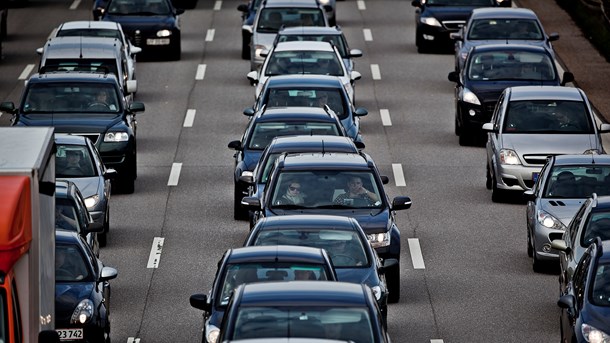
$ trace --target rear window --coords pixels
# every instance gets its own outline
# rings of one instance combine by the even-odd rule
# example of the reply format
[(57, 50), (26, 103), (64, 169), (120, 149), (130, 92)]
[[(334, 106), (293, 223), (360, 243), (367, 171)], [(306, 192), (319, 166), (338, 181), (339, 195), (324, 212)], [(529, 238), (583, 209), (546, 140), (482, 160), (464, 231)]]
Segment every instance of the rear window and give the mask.
[(283, 107), (298, 106), (321, 107), (327, 105), (337, 114), (340, 119), (347, 118), (347, 104), (343, 96), (343, 93), (338, 89), (327, 88), (323, 89), (305, 88), (282, 88), (280, 89), (272, 89), (268, 92), (265, 104), (269, 107)]
[(270, 143), (273, 138), (280, 136), (309, 135), (328, 135), (337, 136), (341, 135), (339, 127), (333, 123), (307, 122), (266, 122), (262, 123), (259, 123), (255, 126), (248, 145), (249, 149), (262, 150)]
[(348, 53), (346, 47), (345, 41), (343, 35), (310, 35), (312, 34), (304, 35), (300, 35), (292, 34), (284, 35), (280, 34), (278, 38), (278, 42), (301, 41), (313, 41), (328, 42), (337, 47), (342, 58), (348, 58)]
[(542, 31), (536, 20), (530, 19), (479, 19), (472, 22), (467, 37), (471, 40), (497, 40), (501, 39), (526, 40), (543, 40), (544, 38)]
[(594, 132), (593, 125), (591, 121), (589, 112), (584, 102), (578, 101), (538, 100), (528, 100), (524, 101), (514, 101), (510, 102), (504, 119), (503, 127), (503, 131), (507, 133), (536, 134), (546, 133), (553, 134), (561, 133), (568, 134), (590, 134)]
[(470, 60), (467, 76), (470, 80), (492, 81), (499, 80), (519, 80), (542, 81), (552, 81), (557, 79), (553, 62), (548, 54), (523, 51), (516, 51), (509, 50), (505, 51), (482, 52), (474, 54)]
[(282, 26), (286, 27), (295, 26), (326, 26), (326, 23), (324, 19), (324, 13), (318, 8), (262, 8), (257, 24), (256, 31), (260, 33), (277, 33)]

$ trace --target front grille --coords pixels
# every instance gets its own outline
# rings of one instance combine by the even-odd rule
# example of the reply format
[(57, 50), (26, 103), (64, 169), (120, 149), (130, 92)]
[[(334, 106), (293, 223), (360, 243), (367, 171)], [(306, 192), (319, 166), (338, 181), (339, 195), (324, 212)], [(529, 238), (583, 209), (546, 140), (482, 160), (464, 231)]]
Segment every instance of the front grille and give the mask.
[(442, 24), (445, 28), (446, 29), (450, 31), (457, 31), (462, 27), (465, 25), (465, 21), (457, 20), (453, 20), (455, 21), (443, 21)]
[(543, 166), (546, 162), (548, 158), (548, 155), (524, 155), (523, 158), (525, 162), (529, 165), (536, 165)]
[(563, 232), (554, 232), (549, 234), (549, 241), (558, 240), (564, 239), (563, 238)]
[(88, 138), (92, 141), (94, 145), (98, 142), (100, 135), (99, 133), (72, 133), (72, 135), (76, 135), (83, 136)]
[(136, 46), (141, 47), (142, 45), (142, 36), (140, 30), (136, 30), (133, 35), (133, 44)]

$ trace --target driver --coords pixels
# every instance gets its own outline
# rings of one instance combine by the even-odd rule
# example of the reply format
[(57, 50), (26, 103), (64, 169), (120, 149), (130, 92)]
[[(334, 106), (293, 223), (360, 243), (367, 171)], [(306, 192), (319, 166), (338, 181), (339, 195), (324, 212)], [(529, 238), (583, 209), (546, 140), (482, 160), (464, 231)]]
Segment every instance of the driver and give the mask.
[(365, 199), (368, 205), (372, 205), (379, 201), (379, 197), (375, 193), (370, 191), (363, 187), (363, 183), (361, 178), (357, 176), (353, 176), (348, 179), (346, 192), (337, 196), (334, 201), (336, 204), (345, 205), (349, 205), (353, 202), (347, 200), (350, 199)]
[(99, 89), (96, 94), (94, 99), (92, 103), (90, 103), (88, 107), (90, 108), (94, 108), (98, 110), (116, 110), (116, 105), (111, 102), (108, 94), (106, 90), (104, 89)]

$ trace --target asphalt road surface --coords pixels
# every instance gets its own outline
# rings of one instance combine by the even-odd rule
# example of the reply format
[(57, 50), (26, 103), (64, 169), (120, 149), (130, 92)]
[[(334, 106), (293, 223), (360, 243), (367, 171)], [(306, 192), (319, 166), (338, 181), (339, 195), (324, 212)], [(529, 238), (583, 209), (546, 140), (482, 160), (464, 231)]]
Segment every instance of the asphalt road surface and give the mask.
[[(460, 147), (453, 131), (453, 83), (447, 81), (447, 73), (453, 69), (452, 54), (418, 54), (414, 45), (414, 10), (409, 1), (349, 0), (337, 3), (338, 22), (344, 30), (352, 48), (362, 48), (364, 56), (356, 60), (356, 68), (363, 76), (356, 86), (356, 104), (368, 108), (370, 114), (362, 119), (362, 132), (367, 151), (391, 181), (386, 187), (389, 196), (408, 195), (413, 199), (412, 209), (398, 212), (398, 223), (402, 233), (401, 302), (389, 305), (389, 329), (393, 342), (557, 342), (559, 338), (558, 280), (556, 274), (535, 274), (526, 253), (525, 204), (519, 203), (494, 204), (485, 185), (485, 150), (479, 147)], [(138, 178), (134, 195), (114, 195), (111, 200), (111, 230), (108, 246), (100, 251), (103, 262), (118, 269), (119, 277), (112, 281), (111, 314), (113, 342), (200, 342), (203, 315), (189, 305), (189, 295), (209, 290), (221, 255), (227, 248), (241, 246), (248, 232), (248, 223), (232, 220), (233, 152), (227, 148), (227, 142), (240, 138), (247, 120), (240, 112), (253, 103), (254, 90), (245, 78), (250, 63), (240, 59), (241, 23), (237, 6), (242, 0), (214, 1), (200, 0), (196, 8), (182, 15), (182, 60), (171, 62), (137, 62), (138, 100), (146, 104), (146, 112), (138, 115)], [(4, 58), (0, 64), (0, 100), (18, 102), (23, 88), (25, 67), (39, 63), (35, 49), (42, 46), (50, 31), (63, 21), (91, 18), (91, 1), (76, 2), (31, 0), (27, 6), (9, 12), (9, 38), (4, 44)], [(188, 110), (195, 110), (192, 126), (184, 125)], [(9, 115), (0, 116), (0, 125), (8, 125)]]

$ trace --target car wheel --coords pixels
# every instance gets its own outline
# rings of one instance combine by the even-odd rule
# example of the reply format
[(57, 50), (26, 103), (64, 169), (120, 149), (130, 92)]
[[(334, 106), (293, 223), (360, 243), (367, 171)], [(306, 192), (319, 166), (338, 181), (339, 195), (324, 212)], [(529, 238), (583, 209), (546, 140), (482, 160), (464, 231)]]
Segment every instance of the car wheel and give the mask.
[(98, 240), (100, 247), (105, 247), (107, 244), (107, 237), (109, 230), (109, 208), (107, 208), (104, 220), (103, 227), (103, 232), (99, 234), (98, 235)]
[(244, 220), (248, 219), (248, 211), (247, 211), (242, 207), (241, 202), (242, 197), (243, 199), (243, 194), (236, 184), (234, 187), (234, 219), (237, 220)]
[(329, 25), (332, 26), (336, 26), (336, 17), (332, 17), (334, 18), (329, 18)]
[(386, 280), (389, 294), (388, 297), (388, 303), (395, 303), (399, 302), (400, 296), (400, 265), (393, 268), (386, 273)]
[(460, 134), (461, 129), (459, 125), (459, 123), (457, 117), (457, 112), (456, 115), (454, 123), (454, 132), (456, 136), (459, 136)]
[(135, 153), (128, 167), (126, 173), (127, 174), (121, 181), (120, 189), (122, 193), (127, 194), (132, 194), (135, 189), (135, 180), (137, 177), (137, 164), (136, 160), (137, 158)]
[(493, 170), (492, 173), (492, 201), (495, 202), (502, 202), (504, 199), (505, 193), (504, 195), (504, 190), (499, 189), (497, 186), (497, 181), (495, 177), (494, 175), (493, 177)]
[(491, 169), (489, 166), (489, 164), (487, 164), (486, 169), (486, 189), (491, 190), (493, 181), (491, 173)]
[(534, 246), (532, 241), (531, 234), (529, 228), (527, 228), (527, 251), (528, 257), (533, 257)]
[(250, 45), (249, 47), (250, 41), (250, 34), (248, 33), (242, 32), (242, 47), (241, 58), (244, 60), (249, 60), (250, 58)]
[(539, 273), (543, 272), (545, 269), (545, 265), (543, 261), (539, 260), (535, 251), (533, 251), (532, 256), (532, 268), (534, 272)]
[(468, 146), (472, 145), (472, 140), (471, 133), (467, 130), (464, 128), (460, 128), (459, 133), (459, 145), (462, 146)]
[(171, 52), (170, 56), (170, 60), (172, 60), (177, 61), (181, 59), (181, 43), (179, 42), (177, 46)]

